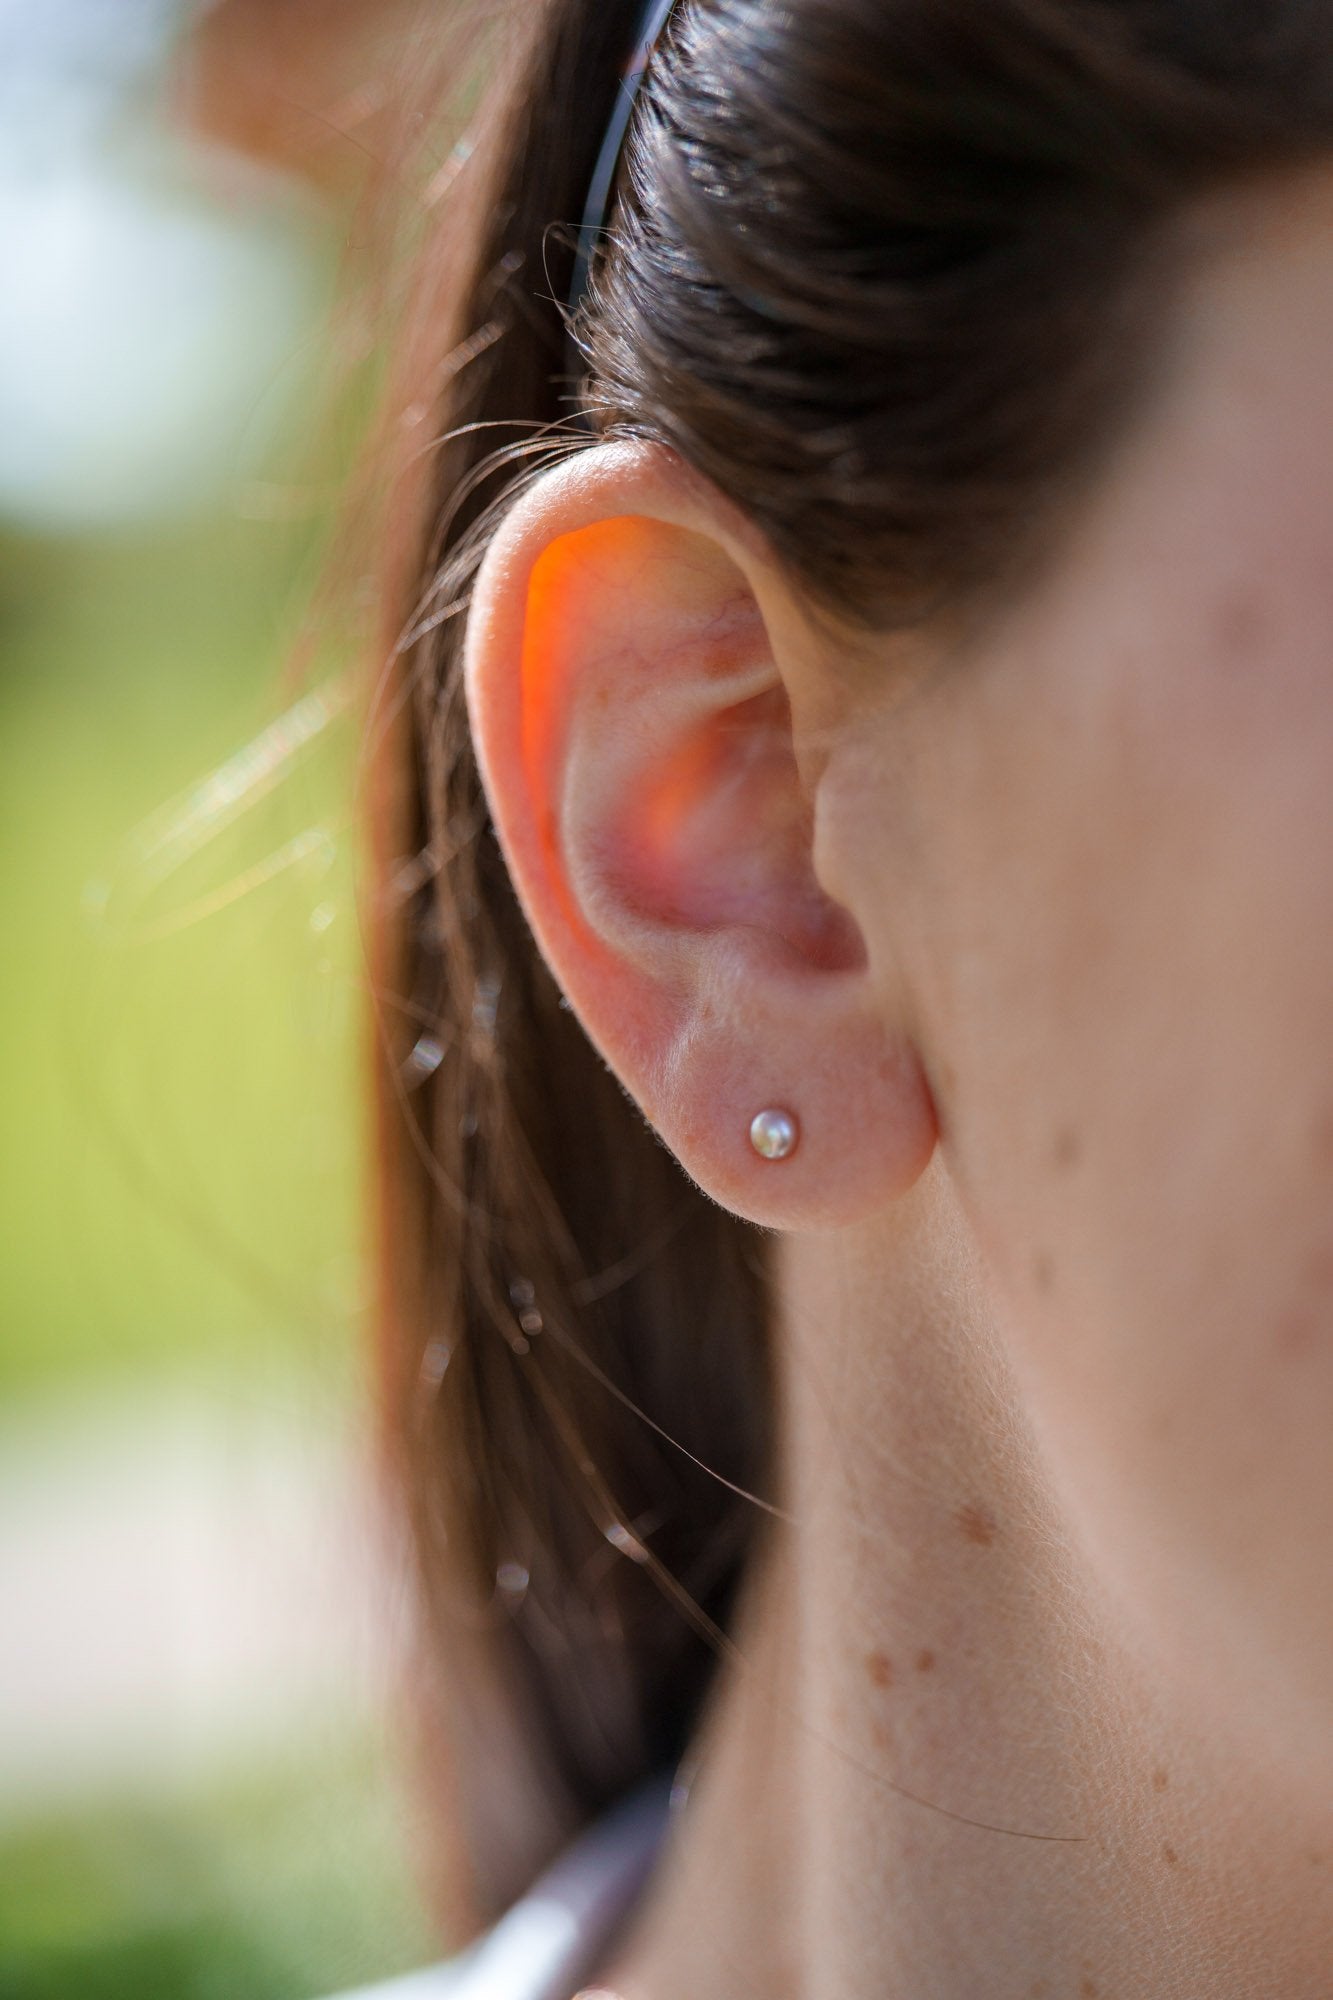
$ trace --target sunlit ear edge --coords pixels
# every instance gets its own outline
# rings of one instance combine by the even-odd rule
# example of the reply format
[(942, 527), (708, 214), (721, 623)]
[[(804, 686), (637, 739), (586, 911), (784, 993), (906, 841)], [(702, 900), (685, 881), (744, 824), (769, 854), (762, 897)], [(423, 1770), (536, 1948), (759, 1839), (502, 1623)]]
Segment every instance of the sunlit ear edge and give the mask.
[[(739, 1215), (775, 1227), (836, 1225), (912, 1183), (929, 1159), (935, 1138), (933, 1106), (908, 1050), (885, 1039), (871, 1009), (863, 1007), (837, 1058), (844, 1067), (859, 1062), (869, 1086), (848, 1100), (836, 1158), (825, 1144), (813, 1149), (807, 1136), (821, 1121), (800, 1115), (803, 1138), (789, 1160), (765, 1162), (749, 1141), (753, 1115), (791, 1101), (796, 1070), (804, 1066), (809, 1088), (822, 1065), (788, 1065), (793, 1076), (768, 1083), (759, 1072), (738, 1076), (734, 1059), (707, 1065), (691, 1032), (666, 1034), (656, 1008), (642, 1009), (636, 981), (617, 979), (614, 963), (607, 962), (598, 1009), (569, 996), (590, 1036), (605, 1056), (609, 1039), (618, 1047), (613, 1069), (704, 1191)], [(560, 907), (541, 886), (550, 869), (537, 816), (504, 810), (528, 780), (521, 763), (524, 729), (522, 676), (512, 663), (522, 660), (530, 580), (539, 561), (559, 540), (602, 521), (637, 515), (714, 540), (764, 599), (774, 590), (775, 568), (761, 539), (735, 509), (662, 447), (633, 443), (593, 447), (544, 472), (502, 522), (477, 575), (465, 651), (465, 686), (478, 761), (503, 854), (536, 941), (562, 986), (572, 987), (571, 938), (581, 953), (597, 953), (599, 941), (574, 907)], [(856, 1164), (869, 1150), (880, 1155), (859, 1196), (853, 1192)], [(614, 1036), (602, 1025), (614, 1015)]]

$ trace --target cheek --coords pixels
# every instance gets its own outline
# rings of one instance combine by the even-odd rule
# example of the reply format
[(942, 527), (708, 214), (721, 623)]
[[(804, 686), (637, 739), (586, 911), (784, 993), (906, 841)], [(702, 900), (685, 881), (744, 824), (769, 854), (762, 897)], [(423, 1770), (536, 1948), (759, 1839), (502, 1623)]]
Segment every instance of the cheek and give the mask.
[(909, 992), (940, 1103), (944, 1147), (994, 1280), (996, 1304), (1067, 1503), (1125, 1612), (1192, 1693), (1236, 1714), (1276, 1710), (1289, 1721), (1333, 1718), (1333, 1454), (1327, 1439), (1333, 1408), (1333, 672), (1302, 631), (1268, 634), (1263, 669), (1227, 672), (1216, 606), (1180, 619), (1178, 644), (1147, 646), (1127, 632), (1075, 679), (1064, 673), (1060, 648), (1023, 647), (950, 684), (921, 706), (897, 776), (913, 808), (884, 850), (874, 900), (887, 916), (880, 947)]

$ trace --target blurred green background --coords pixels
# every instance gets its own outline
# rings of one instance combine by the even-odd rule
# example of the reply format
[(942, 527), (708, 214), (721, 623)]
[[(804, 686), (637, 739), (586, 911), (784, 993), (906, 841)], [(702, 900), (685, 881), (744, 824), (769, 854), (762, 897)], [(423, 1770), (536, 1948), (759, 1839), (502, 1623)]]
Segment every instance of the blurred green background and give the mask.
[(415, 1890), (418, 1839), (391, 1717), (395, 1565), (374, 1507), (365, 1327), (362, 1064), (366, 994), (355, 906), (357, 717), (342, 699), (354, 638), (330, 613), (305, 647), (357, 425), (327, 389), (340, 324), (331, 309), (352, 190), (345, 157), (374, 144), (364, 86), (393, 8), (126, 0), (121, 7), (13, 0), (0, 7), (0, 250), (15, 281), (0, 304), (0, 842), (5, 952), (0, 1011), (4, 1253), (0, 1277), (0, 1998), (301, 2000), (417, 1964), (437, 1951)]

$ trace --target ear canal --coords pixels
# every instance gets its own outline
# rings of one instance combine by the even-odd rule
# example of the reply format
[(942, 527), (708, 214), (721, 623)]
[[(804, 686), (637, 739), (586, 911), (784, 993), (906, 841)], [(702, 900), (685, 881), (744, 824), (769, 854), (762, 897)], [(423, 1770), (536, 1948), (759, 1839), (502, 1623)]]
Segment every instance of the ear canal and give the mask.
[(793, 750), (790, 705), (765, 661), (761, 689), (729, 704), (711, 699), (693, 716), (676, 722), (674, 744), (667, 745), (624, 799), (616, 835), (623, 881), (632, 883), (638, 903), (713, 929), (732, 922), (764, 926), (798, 958), (831, 971), (864, 965), (864, 945), (854, 921), (822, 890), (812, 866), (813, 829), (809, 804), (802, 791)]

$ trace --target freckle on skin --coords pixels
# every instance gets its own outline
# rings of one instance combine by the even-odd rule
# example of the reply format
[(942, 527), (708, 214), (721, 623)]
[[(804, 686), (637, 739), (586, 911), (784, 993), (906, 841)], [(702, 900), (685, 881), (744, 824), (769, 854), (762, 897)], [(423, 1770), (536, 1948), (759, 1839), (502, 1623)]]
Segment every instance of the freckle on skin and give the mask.
[(887, 1689), (892, 1686), (894, 1677), (892, 1662), (883, 1651), (875, 1650), (867, 1655), (866, 1666), (870, 1680), (878, 1688)]
[(1169, 1776), (1165, 1769), (1158, 1767), (1153, 1771), (1152, 1778), (1153, 1789), (1158, 1792), (1165, 1792), (1169, 1787)]
[(994, 1542), (997, 1532), (997, 1523), (992, 1513), (979, 1503), (970, 1502), (959, 1509), (955, 1517), (956, 1525), (964, 1538), (978, 1546), (989, 1546)]
[(1173, 1846), (1168, 1843), (1163, 1845), (1162, 1854), (1164, 1862), (1170, 1867), (1177, 1867), (1179, 1860), (1178, 1854)]
[(1220, 647), (1225, 654), (1246, 655), (1254, 652), (1263, 636), (1267, 621), (1264, 601), (1260, 591), (1242, 586), (1229, 594), (1221, 603), (1217, 620), (1217, 634)]
[(1309, 1351), (1315, 1341), (1317, 1329), (1313, 1315), (1298, 1308), (1283, 1315), (1274, 1329), (1273, 1344), (1280, 1357), (1297, 1358)]
[(1082, 1144), (1078, 1133), (1073, 1127), (1065, 1126), (1056, 1131), (1053, 1144), (1053, 1159), (1057, 1168), (1068, 1169), (1077, 1164), (1082, 1154)]
[(928, 1673), (934, 1670), (936, 1663), (935, 1653), (929, 1649), (923, 1649), (917, 1654), (915, 1662), (916, 1670), (920, 1673)]
[(1033, 1258), (1032, 1275), (1034, 1285), (1038, 1291), (1045, 1292), (1050, 1290), (1053, 1282), (1054, 1272), (1053, 1262), (1049, 1254), (1043, 1251), (1038, 1251)]
[(1086, 1976), (1080, 1980), (1079, 1992), (1084, 2000), (1097, 2000), (1099, 1989), (1094, 1981)]

